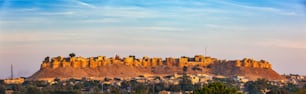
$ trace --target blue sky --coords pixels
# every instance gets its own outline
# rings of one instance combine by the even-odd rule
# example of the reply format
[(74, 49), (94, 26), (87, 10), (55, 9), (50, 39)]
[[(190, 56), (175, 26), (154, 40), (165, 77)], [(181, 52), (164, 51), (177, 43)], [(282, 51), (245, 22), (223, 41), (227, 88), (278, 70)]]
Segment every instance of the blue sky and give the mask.
[(196, 54), (203, 54), (206, 47), (208, 56), (232, 60), (247, 57), (257, 59), (264, 59), (269, 61), (273, 64), (273, 68), (280, 73), (296, 73), (306, 75), (305, 67), (306, 63), (306, 1), (302, 0), (196, 0), (0, 0), (0, 78), (9, 77), (10, 64), (14, 64), (15, 68), (15, 75), (20, 76), (28, 76), (38, 70), (41, 62), (45, 56), (67, 56), (69, 52), (74, 52), (78, 55), (85, 56), (95, 56), (99, 55), (114, 56), (116, 53), (125, 56), (132, 54), (137, 56), (178, 57), (183, 55), (188, 56), (192, 56)]

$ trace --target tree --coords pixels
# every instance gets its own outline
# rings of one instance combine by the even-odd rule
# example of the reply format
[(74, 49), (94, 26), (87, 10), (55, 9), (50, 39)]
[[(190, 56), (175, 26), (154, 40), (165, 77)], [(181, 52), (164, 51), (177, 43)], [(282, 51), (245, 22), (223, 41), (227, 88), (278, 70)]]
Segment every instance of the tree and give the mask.
[(189, 67), (185, 66), (183, 68), (183, 80), (181, 84), (181, 85), (183, 92), (185, 92), (187, 83), (187, 77), (186, 73), (188, 68)]
[(210, 84), (205, 86), (202, 88), (194, 90), (194, 94), (239, 94), (237, 89), (235, 87), (226, 85), (224, 83), (218, 82), (212, 82), (214, 83), (210, 83)]
[(120, 94), (120, 88), (118, 87), (111, 86), (110, 90), (111, 92), (109, 93), (114, 94)]
[(297, 85), (290, 83), (287, 84), (287, 85), (283, 87), (284, 89), (292, 93), (295, 92), (296, 92), (300, 89), (297, 87)]
[(259, 79), (256, 81), (250, 81), (246, 83), (245, 82), (244, 88), (245, 86), (245, 91), (246, 91), (250, 94), (263, 94), (264, 90), (268, 89), (268, 88), (272, 86), (269, 84), (268, 85), (268, 80), (264, 79)]
[(165, 90), (165, 87), (163, 83), (156, 83), (158, 84), (152, 83), (152, 87), (154, 87), (155, 91), (159, 92), (160, 91)]
[(35, 86), (40, 87), (44, 87), (48, 86), (48, 82), (46, 81), (34, 81), (32, 82)]
[(28, 87), (27, 88), (26, 94), (43, 94), (39, 91), (40, 90), (35, 87), (30, 86)]
[(62, 81), (60, 79), (56, 77), (54, 80), (54, 81), (58, 83), (58, 82)]
[(183, 68), (183, 72), (186, 73), (188, 68), (189, 67), (185, 66)]
[(265, 94), (290, 94), (288, 91), (282, 88), (276, 88), (278, 89), (273, 89), (270, 91)]
[(48, 56), (46, 57), (45, 58), (43, 62), (47, 62), (46, 63), (50, 62), (50, 57)]
[(173, 84), (169, 85), (169, 86), (168, 90), (171, 91), (172, 91), (176, 92), (181, 91), (181, 87), (178, 85), (171, 85)]
[(76, 90), (80, 90), (85, 87), (84, 86), (82, 83), (78, 83), (74, 85), (73, 88), (74, 89)]
[(71, 57), (75, 57), (77, 55), (74, 53), (70, 53), (69, 56)]
[[(136, 85), (134, 94), (148, 94), (150, 89), (150, 86), (146, 85), (142, 83), (137, 83), (137, 85)], [(153, 88), (152, 87), (152, 89), (153, 89)], [(153, 92), (154, 92), (154, 91), (153, 90)]]
[(5, 86), (0, 84), (0, 94), (4, 94), (6, 89), (6, 87)]
[(301, 89), (296, 93), (299, 94), (306, 94), (306, 89), (304, 88), (305, 89)]
[(193, 85), (191, 80), (187, 77), (183, 78), (185, 80), (181, 81), (180, 80), (180, 84), (181, 86), (183, 91), (192, 91), (194, 87), (194, 85)]

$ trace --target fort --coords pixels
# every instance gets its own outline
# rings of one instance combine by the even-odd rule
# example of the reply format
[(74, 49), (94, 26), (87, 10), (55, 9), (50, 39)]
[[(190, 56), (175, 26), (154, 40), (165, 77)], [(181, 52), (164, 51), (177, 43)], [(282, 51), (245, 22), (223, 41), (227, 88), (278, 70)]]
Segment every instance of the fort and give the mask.
[(205, 56), (201, 55), (196, 55), (193, 57), (189, 57), (183, 56), (179, 58), (168, 57), (163, 60), (162, 58), (158, 57), (149, 57), (145, 56), (141, 58), (136, 58), (136, 57), (132, 55), (125, 57), (121, 59), (118, 55), (114, 57), (107, 58), (106, 56), (101, 56), (85, 58), (80, 56), (78, 57), (73, 56), (69, 57), (64, 57), (60, 56), (51, 58), (47, 57), (44, 60), (41, 65), (41, 69), (50, 68), (55, 69), (60, 67), (64, 68), (68, 67), (77, 68), (96, 68), (105, 66), (113, 64), (123, 64), (129, 66), (147, 67), (166, 66), (174, 66), (178, 67), (191, 66), (195, 66), (206, 67), (210, 65), (216, 65), (225, 66), (238, 67), (259, 68), (263, 68), (270, 69), (272, 68), (271, 64), (267, 61), (263, 60), (257, 61), (253, 59), (247, 58), (245, 58), (241, 60), (218, 60), (218, 59)]
[(147, 57), (149, 56), (138, 57), (131, 55), (123, 57), (116, 55), (112, 57), (100, 56), (92, 57), (88, 57), (76, 56), (73, 52), (67, 57), (58, 56), (56, 57), (47, 57), (42, 61), (40, 69), (29, 78), (32, 80), (44, 79), (65, 78), (69, 79), (70, 78), (95, 77), (93, 78), (114, 77), (121, 77), (125, 78), (136, 77), (140, 75), (150, 75), (154, 76), (163, 75), (168, 75), (176, 73), (182, 73), (185, 66), (187, 67), (187, 74), (208, 74), (212, 75), (235, 76), (244, 76), (250, 79), (255, 80), (259, 78), (263, 78), (272, 80), (276, 80), (283, 79), (279, 74), (272, 69), (272, 65), (266, 60), (256, 60), (249, 58), (244, 58), (240, 60), (223, 60), (215, 58), (208, 56), (201, 55), (197, 55), (190, 57), (185, 56), (177, 57), (168, 57), (164, 58), (158, 57)]

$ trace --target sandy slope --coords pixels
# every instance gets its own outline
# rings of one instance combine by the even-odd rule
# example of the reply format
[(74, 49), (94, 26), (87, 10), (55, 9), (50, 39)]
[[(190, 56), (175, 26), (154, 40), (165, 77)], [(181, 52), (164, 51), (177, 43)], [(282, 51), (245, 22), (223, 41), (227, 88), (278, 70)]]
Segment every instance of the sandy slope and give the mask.
[[(38, 71), (28, 78), (31, 80), (48, 79), (48, 78), (52, 79), (56, 77), (61, 78), (72, 78), (93, 77), (97, 78), (112, 77), (121, 77), (125, 78), (130, 77), (135, 77), (141, 75), (164, 75), (176, 73), (182, 73), (182, 68), (173, 66), (173, 67), (164, 66), (150, 67), (142, 67), (128, 66), (121, 64), (111, 64), (113, 65), (102, 66), (104, 67), (92, 68), (74, 68), (70, 67), (62, 68), (58, 68), (54, 69), (50, 68), (43, 69)], [(188, 67), (188, 69), (187, 73), (191, 74), (204, 73), (204, 74), (219, 75), (232, 76), (239, 75), (248, 77), (250, 79), (255, 80), (258, 78), (263, 78), (271, 80), (278, 80), (283, 79), (280, 75), (273, 70), (271, 69), (252, 68), (238, 67), (229, 67), (219, 66), (215, 65), (210, 68), (206, 68), (200, 67), (196, 70), (192, 67)]]

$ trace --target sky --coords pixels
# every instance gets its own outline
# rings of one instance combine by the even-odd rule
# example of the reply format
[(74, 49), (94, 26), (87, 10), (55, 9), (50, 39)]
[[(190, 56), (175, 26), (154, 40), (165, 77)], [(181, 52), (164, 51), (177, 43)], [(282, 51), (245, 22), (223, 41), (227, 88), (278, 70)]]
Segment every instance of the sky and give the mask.
[(246, 58), (252, 58), (257, 60), (264, 59), (271, 63), (274, 70), (281, 74), (290, 73), (306, 75), (306, 0), (0, 0), (0, 78), (6, 78), (10, 77), (10, 65), (13, 64), (15, 77), (27, 77), (39, 70), (42, 60), (47, 56), (53, 57), (58, 56), (68, 56), (69, 53), (74, 52), (78, 56), (88, 57), (101, 55), (111, 57), (118, 54), (122, 57), (130, 55), (135, 55), (139, 58), (143, 56), (158, 57), (174, 57), (187, 56), (192, 57), (197, 54), (204, 54), (206, 48), (206, 55), (220, 59), (233, 60)]

